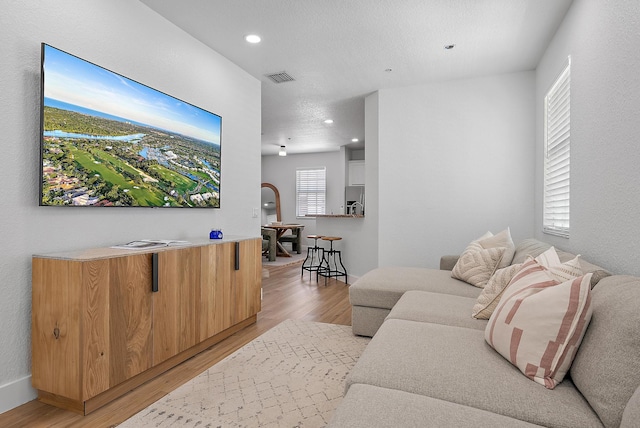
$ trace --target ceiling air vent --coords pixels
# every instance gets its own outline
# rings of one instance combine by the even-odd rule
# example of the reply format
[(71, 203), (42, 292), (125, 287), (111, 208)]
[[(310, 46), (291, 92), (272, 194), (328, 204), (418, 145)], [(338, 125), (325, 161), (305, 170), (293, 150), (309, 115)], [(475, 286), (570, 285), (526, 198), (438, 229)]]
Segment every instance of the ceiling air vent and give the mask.
[(276, 84), (293, 81), (296, 80), (287, 73), (287, 72), (283, 71), (281, 72), (280, 72), (268, 74), (265, 76), (267, 77), (275, 83), (278, 83)]

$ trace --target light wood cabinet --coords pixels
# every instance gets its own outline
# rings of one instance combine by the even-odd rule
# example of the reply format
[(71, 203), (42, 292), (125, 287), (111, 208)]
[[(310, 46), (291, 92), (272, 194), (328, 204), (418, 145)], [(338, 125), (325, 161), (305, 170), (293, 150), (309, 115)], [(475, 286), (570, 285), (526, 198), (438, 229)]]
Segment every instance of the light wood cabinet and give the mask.
[[(200, 308), (202, 314), (208, 315), (201, 317), (200, 334), (201, 341), (214, 335), (247, 318), (261, 310), (261, 239), (232, 242), (203, 248), (202, 255), (202, 278)], [(253, 256), (258, 253), (258, 257)]]
[[(76, 279), (73, 285), (76, 291), (88, 297), (76, 310), (85, 312), (80, 325), (84, 331), (80, 337), (83, 347), (81, 357), (87, 364), (96, 366), (91, 370), (86, 370), (80, 382), (85, 388), (81, 397), (91, 397), (107, 390), (112, 385), (116, 385), (151, 368), (153, 364), (153, 336), (152, 332), (153, 316), (153, 299), (151, 287), (152, 254), (140, 254), (101, 260), (74, 263), (86, 266), (101, 265), (100, 271), (95, 270), (95, 275), (86, 274)], [(56, 351), (56, 344), (51, 342), (49, 351)], [(43, 278), (41, 286), (46, 287), (47, 278)], [(57, 352), (63, 358), (65, 353)], [(41, 308), (34, 313), (41, 313)], [(92, 278), (101, 279), (94, 282)]]
[(158, 284), (157, 291), (153, 293), (153, 364), (156, 365), (197, 344), (200, 340), (199, 332), (201, 312), (200, 313), (201, 262), (200, 258), (202, 247), (195, 247), (157, 253), (158, 277)]
[(207, 315), (200, 318), (200, 341), (212, 336), (233, 325), (233, 299), (231, 283), (234, 261), (232, 257), (236, 254), (231, 250), (235, 248), (235, 243), (224, 243), (219, 245), (211, 246), (204, 248), (201, 255), (203, 268), (202, 275), (200, 309), (201, 313)]
[(260, 308), (261, 272), (261, 239), (240, 239), (222, 242), (206, 241), (186, 247), (160, 249), (156, 253), (105, 248), (76, 252), (34, 256), (32, 270), (32, 384), (37, 390), (41, 401), (86, 414), (218, 342), (255, 321)]
[[(262, 248), (262, 240), (249, 241), (239, 242), (236, 261), (238, 259), (240, 263), (234, 267), (231, 285), (234, 291), (234, 306), (236, 310), (233, 317), (233, 322), (237, 323), (244, 319), (261, 310), (261, 277), (262, 271), (261, 258), (258, 258), (258, 263), (251, 263), (251, 255), (256, 253), (261, 254)], [(260, 283), (260, 288), (255, 285)]]

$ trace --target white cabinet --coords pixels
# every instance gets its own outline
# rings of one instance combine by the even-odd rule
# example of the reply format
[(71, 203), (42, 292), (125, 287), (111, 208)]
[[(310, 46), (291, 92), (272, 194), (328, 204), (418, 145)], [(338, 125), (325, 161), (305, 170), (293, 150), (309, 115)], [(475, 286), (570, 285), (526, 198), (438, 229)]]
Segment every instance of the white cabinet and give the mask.
[(354, 160), (348, 162), (348, 186), (365, 186), (365, 160)]

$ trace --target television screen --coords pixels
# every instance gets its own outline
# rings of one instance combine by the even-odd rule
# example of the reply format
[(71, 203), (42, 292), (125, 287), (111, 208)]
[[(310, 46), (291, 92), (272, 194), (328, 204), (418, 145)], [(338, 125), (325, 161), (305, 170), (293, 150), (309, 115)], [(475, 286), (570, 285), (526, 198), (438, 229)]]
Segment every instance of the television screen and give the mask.
[(220, 207), (221, 135), (221, 117), (43, 43), (42, 48), (42, 71), (41, 150), (42, 170), (40, 198), (40, 206), (78, 206), (87, 207), (110, 206), (171, 207)]

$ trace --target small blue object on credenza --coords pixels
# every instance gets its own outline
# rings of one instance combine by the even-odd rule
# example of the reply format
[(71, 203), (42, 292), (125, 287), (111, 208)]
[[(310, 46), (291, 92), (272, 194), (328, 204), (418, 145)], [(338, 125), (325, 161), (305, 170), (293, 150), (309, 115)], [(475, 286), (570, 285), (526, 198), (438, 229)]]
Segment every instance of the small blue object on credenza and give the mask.
[(210, 239), (221, 239), (223, 238), (223, 234), (221, 230), (219, 229), (212, 229), (209, 235)]

